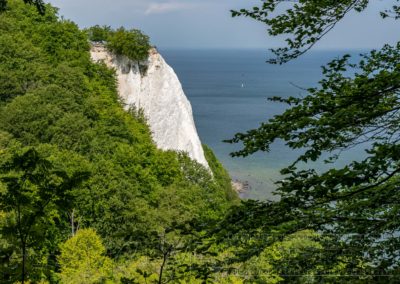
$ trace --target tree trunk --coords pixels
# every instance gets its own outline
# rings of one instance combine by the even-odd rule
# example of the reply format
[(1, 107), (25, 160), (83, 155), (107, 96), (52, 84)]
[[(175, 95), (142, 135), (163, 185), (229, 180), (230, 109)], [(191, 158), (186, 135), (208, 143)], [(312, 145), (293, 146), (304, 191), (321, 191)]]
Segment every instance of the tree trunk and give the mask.
[(163, 270), (167, 260), (169, 252), (168, 254), (168, 250), (167, 252), (163, 254), (163, 262), (160, 268), (160, 273), (159, 277), (158, 284), (162, 284), (162, 282)]
[(74, 219), (74, 210), (73, 208), (71, 215), (71, 228), (72, 238), (75, 234)]
[(25, 275), (26, 271), (25, 273), (26, 267), (25, 269), (26, 261), (26, 242), (24, 241), (21, 242), (22, 248), (22, 268), (21, 283), (24, 284), (25, 282)]

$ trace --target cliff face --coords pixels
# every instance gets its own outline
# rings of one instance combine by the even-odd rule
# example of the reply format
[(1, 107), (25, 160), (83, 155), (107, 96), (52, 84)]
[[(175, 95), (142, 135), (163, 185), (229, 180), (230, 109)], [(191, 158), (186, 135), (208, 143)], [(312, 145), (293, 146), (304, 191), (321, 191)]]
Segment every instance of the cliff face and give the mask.
[[(153, 140), (160, 149), (167, 150), (175, 150), (187, 152), (190, 157), (206, 167), (209, 168), (208, 164), (205, 158), (202, 146), (196, 130), (193, 118), (191, 105), (184, 93), (178, 78), (173, 69), (167, 64), (159, 53), (155, 49), (151, 50), (148, 60), (140, 63), (132, 61), (125, 57), (121, 56), (116, 56), (110, 53), (101, 45), (93, 45), (91, 51), (91, 56), (94, 61), (104, 61), (106, 65), (116, 70), (118, 81), (118, 88), (119, 94), (127, 109), (132, 106), (142, 109), (148, 121), (152, 134)], [(145, 68), (147, 68), (147, 72), (139, 72)]]

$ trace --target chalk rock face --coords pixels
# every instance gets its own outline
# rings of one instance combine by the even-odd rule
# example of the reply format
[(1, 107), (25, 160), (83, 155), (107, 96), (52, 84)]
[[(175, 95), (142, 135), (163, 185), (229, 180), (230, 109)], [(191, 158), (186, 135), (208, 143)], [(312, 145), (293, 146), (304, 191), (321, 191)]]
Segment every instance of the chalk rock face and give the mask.
[(169, 66), (158, 52), (154, 48), (150, 51), (148, 60), (145, 62), (134, 62), (123, 56), (117, 56), (108, 52), (104, 46), (99, 44), (92, 46), (91, 51), (92, 60), (96, 62), (103, 61), (107, 66), (116, 70), (119, 96), (125, 104), (124, 108), (128, 109), (133, 106), (143, 110), (149, 124), (152, 134), (153, 139), (158, 148), (165, 150), (175, 150), (187, 152), (190, 157), (206, 167), (209, 168), (208, 164), (205, 158), (203, 150), (194, 122), (191, 105), (184, 93), (178, 78), (173, 69)]

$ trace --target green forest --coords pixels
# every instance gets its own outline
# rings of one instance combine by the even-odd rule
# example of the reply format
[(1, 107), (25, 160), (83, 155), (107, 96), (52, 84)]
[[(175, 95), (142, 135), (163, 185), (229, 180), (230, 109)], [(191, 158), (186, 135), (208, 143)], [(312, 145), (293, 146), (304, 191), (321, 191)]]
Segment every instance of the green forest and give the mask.
[[(203, 146), (211, 172), (184, 153), (156, 149), (143, 113), (135, 109), (124, 111), (117, 92), (116, 74), (103, 63), (92, 63), (89, 52), (91, 41), (105, 41), (109, 50), (136, 60), (145, 59), (151, 46), (150, 40), (142, 31), (98, 27), (82, 30), (74, 23), (58, 16), (58, 9), (40, 1), (0, 0), (0, 145), (0, 283), (314, 283), (398, 283), (400, 279), (399, 199), (398, 180), (400, 154), (398, 140), (400, 73), (400, 47), (386, 45), (383, 49), (366, 54), (359, 63), (351, 63), (348, 55), (324, 66), (321, 87), (310, 89), (306, 98), (271, 99), (291, 106), (288, 110), (254, 130), (237, 134), (229, 143), (243, 142), (244, 148), (232, 155), (246, 156), (258, 151), (267, 151), (275, 139), (286, 141), (290, 147), (309, 149), (294, 164), (281, 171), (289, 177), (279, 183), (280, 200), (275, 202), (240, 200), (232, 187), (230, 177), (209, 147)], [(320, 39), (326, 28), (342, 19), (350, 7), (362, 13), (369, 1), (313, 1), (297, 6), (287, 14), (269, 19), (279, 1), (270, 0), (250, 10), (232, 11), (233, 16), (248, 16), (269, 25), (271, 35), (294, 34), (287, 47), (275, 50), (276, 58), (270, 63), (284, 63), (299, 56)], [(296, 169), (297, 162), (316, 161), (323, 152), (349, 147), (367, 136), (372, 145), (365, 160), (323, 173)], [(355, 77), (348, 77), (346, 71), (352, 68), (357, 70)], [(320, 17), (322, 11), (331, 13), (329, 18)]]

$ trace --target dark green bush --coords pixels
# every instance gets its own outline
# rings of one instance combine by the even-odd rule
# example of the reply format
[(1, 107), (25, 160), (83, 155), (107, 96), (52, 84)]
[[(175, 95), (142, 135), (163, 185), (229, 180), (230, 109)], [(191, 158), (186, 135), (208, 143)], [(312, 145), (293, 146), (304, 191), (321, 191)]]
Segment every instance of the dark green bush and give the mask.
[(108, 41), (108, 39), (112, 30), (111, 31), (111, 27), (106, 25), (102, 26), (96, 25), (87, 29), (86, 30), (86, 31), (90, 40), (94, 42), (101, 42)]
[(140, 30), (134, 29), (130, 30), (126, 30), (122, 27), (115, 31), (110, 34), (107, 44), (107, 48), (112, 52), (118, 55), (122, 55), (126, 56), (130, 59), (135, 61), (139, 61), (147, 59), (149, 51), (151, 47), (149, 37), (141, 32)]

